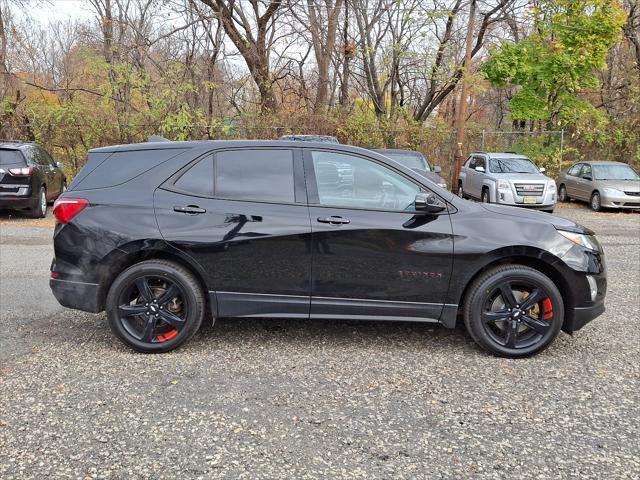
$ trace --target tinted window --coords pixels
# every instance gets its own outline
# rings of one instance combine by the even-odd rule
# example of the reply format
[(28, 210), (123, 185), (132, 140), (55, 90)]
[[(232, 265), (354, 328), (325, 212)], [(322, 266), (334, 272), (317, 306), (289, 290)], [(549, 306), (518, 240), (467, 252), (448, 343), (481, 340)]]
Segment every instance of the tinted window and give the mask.
[(291, 203), (295, 201), (294, 188), (293, 155), (292, 150), (274, 149), (248, 149), (220, 152), (216, 154), (215, 167), (215, 196), (230, 199)]
[(174, 184), (174, 188), (183, 192), (201, 196), (213, 196), (214, 184), (214, 171), (213, 156), (208, 156), (198, 162), (183, 174), (178, 179)]
[(43, 165), (50, 165), (56, 167), (58, 167), (57, 166), (53, 159), (46, 150), (42, 149), (43, 148), (38, 148), (41, 157), (43, 161)]
[[(169, 148), (160, 150), (151, 150), (119, 151), (110, 154), (103, 160), (92, 170), (85, 175), (82, 171), (83, 176), (80, 181), (72, 183), (72, 187), (79, 190), (104, 188), (122, 184), (134, 178), (169, 159), (183, 153), (185, 149), (176, 149)], [(94, 165), (92, 162), (84, 168), (90, 168)]]
[(396, 210), (402, 211), (412, 210), (415, 196), (420, 190), (418, 186), (406, 178), (384, 166), (363, 158), (350, 155), (332, 152), (314, 151), (312, 155), (320, 204), (348, 208), (358, 208)]
[(0, 149), (0, 165), (7, 165), (24, 164), (24, 158), (21, 152), (16, 150)]

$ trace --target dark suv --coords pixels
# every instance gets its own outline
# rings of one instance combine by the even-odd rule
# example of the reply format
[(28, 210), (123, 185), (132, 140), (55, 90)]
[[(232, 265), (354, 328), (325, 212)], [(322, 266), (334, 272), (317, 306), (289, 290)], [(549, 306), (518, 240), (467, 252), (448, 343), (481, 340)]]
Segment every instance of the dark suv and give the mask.
[(0, 140), (0, 209), (25, 209), (30, 216), (36, 218), (46, 217), (47, 202), (55, 200), (66, 189), (66, 178), (62, 170), (63, 164), (55, 162), (45, 149), (35, 143)]
[[(240, 317), (314, 318), (434, 322), (453, 328), (460, 315), (473, 339), (492, 353), (512, 357), (528, 356), (546, 348), (562, 329), (570, 334), (603, 312), (606, 283), (603, 250), (592, 232), (568, 220), (536, 212), (460, 199), (395, 161), (367, 150), (342, 145), (291, 141), (204, 141), (152, 143), (101, 148), (91, 151), (87, 163), (53, 207), (58, 222), (54, 235), (55, 256), (51, 268), (50, 286), (61, 305), (91, 312), (106, 310), (111, 329), (129, 346), (143, 352), (166, 352), (184, 343), (196, 332), (205, 318)], [(333, 181), (347, 166), (353, 177), (347, 188), (335, 189)]]

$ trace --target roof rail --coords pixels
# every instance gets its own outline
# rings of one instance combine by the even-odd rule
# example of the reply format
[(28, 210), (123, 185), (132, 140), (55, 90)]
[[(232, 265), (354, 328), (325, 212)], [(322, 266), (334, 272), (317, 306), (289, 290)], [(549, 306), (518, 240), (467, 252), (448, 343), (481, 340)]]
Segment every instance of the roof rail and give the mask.
[(36, 143), (33, 141), (27, 140), (23, 140), (5, 139), (0, 139), (0, 143)]
[(162, 136), (156, 135), (152, 135), (148, 137), (147, 142), (170, 142), (170, 140)]

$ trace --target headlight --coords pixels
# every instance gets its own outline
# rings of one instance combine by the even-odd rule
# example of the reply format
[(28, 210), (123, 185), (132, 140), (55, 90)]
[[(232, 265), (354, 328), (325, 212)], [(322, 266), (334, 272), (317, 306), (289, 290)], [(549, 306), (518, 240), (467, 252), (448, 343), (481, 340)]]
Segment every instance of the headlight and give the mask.
[(556, 190), (556, 185), (554, 181), (550, 181), (548, 185), (549, 190), (554, 191)]
[(559, 234), (576, 244), (592, 250), (597, 251), (601, 250), (600, 244), (595, 236), (582, 234), (563, 230), (557, 230)]
[(510, 183), (504, 180), (498, 180), (497, 183), (497, 188), (501, 190), (509, 190), (510, 188)]
[(603, 192), (608, 194), (615, 195), (624, 195), (624, 192), (620, 190), (614, 188), (608, 187), (604, 187), (603, 190)]

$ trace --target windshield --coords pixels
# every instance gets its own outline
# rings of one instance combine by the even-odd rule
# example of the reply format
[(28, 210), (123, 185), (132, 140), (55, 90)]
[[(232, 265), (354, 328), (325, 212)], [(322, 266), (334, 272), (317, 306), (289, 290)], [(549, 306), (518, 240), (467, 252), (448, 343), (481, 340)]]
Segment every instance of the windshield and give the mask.
[(0, 165), (7, 165), (24, 164), (24, 158), (20, 152), (16, 150), (0, 149)]
[(595, 179), (600, 180), (638, 180), (640, 177), (630, 166), (614, 164), (612, 165), (593, 165), (593, 172)]
[(431, 171), (429, 164), (426, 159), (422, 154), (418, 153), (394, 152), (382, 152), (382, 154), (396, 161), (409, 168), (422, 170)]
[(522, 158), (492, 158), (490, 161), (490, 172), (495, 173), (517, 173), (538, 174), (540, 173), (536, 166), (528, 159)]

